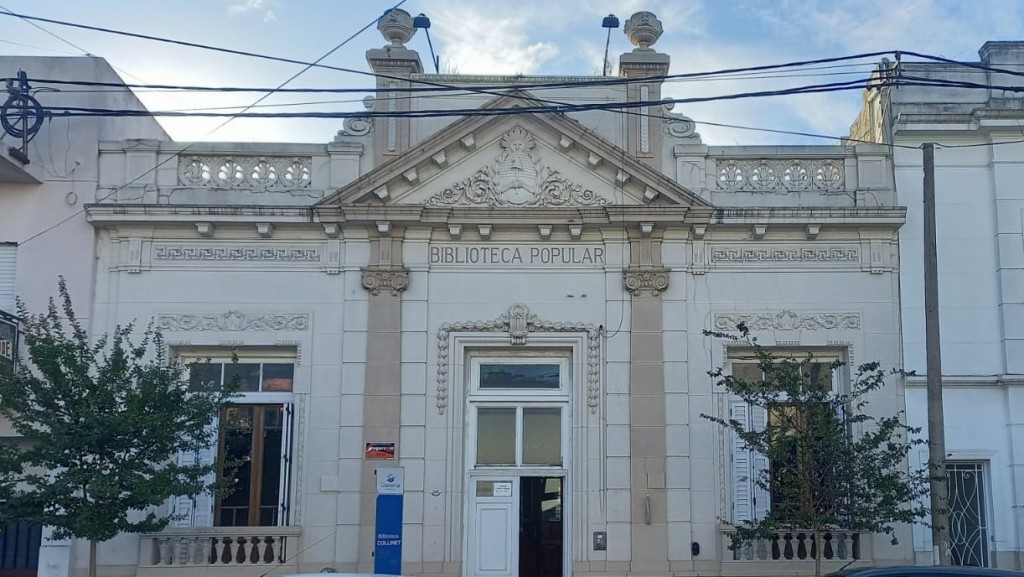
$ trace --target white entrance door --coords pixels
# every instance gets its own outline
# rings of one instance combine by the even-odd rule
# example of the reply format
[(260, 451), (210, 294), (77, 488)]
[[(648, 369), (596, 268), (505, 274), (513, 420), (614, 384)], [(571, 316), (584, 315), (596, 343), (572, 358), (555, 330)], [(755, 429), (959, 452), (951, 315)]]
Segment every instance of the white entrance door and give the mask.
[(518, 577), (519, 513), (519, 480), (512, 476), (494, 476), (482, 477), (472, 476), (470, 480), (471, 504), (469, 515), (468, 577)]

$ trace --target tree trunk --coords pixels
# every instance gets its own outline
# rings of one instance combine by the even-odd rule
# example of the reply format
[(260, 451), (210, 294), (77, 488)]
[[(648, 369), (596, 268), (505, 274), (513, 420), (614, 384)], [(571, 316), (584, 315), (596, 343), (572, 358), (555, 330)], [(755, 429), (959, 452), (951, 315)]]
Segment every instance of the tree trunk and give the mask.
[(812, 545), (814, 548), (815, 553), (814, 557), (815, 565), (815, 577), (821, 577), (821, 564), (823, 553), (822, 533), (821, 533), (820, 529), (815, 529), (813, 533), (813, 540)]
[(96, 539), (90, 539), (89, 556), (89, 562), (88, 577), (96, 577), (97, 571), (97, 543)]

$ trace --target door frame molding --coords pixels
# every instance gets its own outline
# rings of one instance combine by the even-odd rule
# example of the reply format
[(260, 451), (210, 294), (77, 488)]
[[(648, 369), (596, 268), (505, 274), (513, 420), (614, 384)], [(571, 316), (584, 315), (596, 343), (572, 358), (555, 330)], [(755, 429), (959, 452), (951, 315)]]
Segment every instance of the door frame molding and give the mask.
[[(574, 434), (577, 414), (586, 417), (587, 397), (584, 380), (587, 339), (586, 332), (532, 335), (529, 345), (509, 346), (507, 338), (493, 335), (455, 336), (455, 357), (458, 368), (452, 378), (454, 398), (461, 400), (448, 410), (450, 423), (457, 418), (458, 427), (449, 426), (449, 447), (458, 448), (449, 454), (456, 455), (462, 474), (457, 476), (463, 495), (461, 502), (461, 577), (469, 577), (469, 557), (471, 533), (470, 516), (474, 511), (476, 478), (500, 476), (511, 478), (518, 484), (520, 477), (563, 477), (563, 577), (572, 577), (572, 566), (576, 548), (574, 525), (583, 519), (577, 519), (574, 495), (577, 446), (584, 447)], [(561, 467), (533, 467), (527, 466), (475, 468), (467, 465), (476, 459), (468, 452), (475, 447), (475, 420), (472, 410), (473, 405), (494, 406), (563, 406), (562, 441), (564, 454)], [(518, 394), (514, 397), (491, 394), (473, 395), (472, 384), (477, 378), (471, 373), (478, 364), (470, 358), (478, 356), (489, 359), (509, 358), (550, 360), (561, 357), (567, 372), (562, 378), (567, 380), (557, 396), (542, 390), (539, 395)], [(516, 495), (520, 495), (515, 504), (517, 517), (522, 488), (517, 486)], [(513, 560), (518, 565), (518, 556)]]

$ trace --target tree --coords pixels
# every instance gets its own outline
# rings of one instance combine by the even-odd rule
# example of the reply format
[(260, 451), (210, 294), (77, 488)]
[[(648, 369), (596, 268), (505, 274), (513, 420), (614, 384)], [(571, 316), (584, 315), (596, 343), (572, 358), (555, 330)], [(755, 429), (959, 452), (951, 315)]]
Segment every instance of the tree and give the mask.
[(160, 531), (173, 519), (173, 512), (161, 513), (158, 507), (175, 495), (194, 495), (210, 489), (204, 481), (216, 465), (177, 463), (176, 454), (209, 445), (213, 440), (209, 425), (232, 394), (229, 390), (193, 390), (185, 374), (189, 368), (167, 354), (161, 334), (150, 326), (136, 339), (132, 325), (120, 326), (92, 342), (74, 312), (64, 278), (59, 279), (60, 309), (51, 297), (47, 313), (33, 316), (18, 302), (29, 363), (21, 362), (16, 373), (0, 377), (0, 412), (24, 440), (15, 450), (20, 467), (3, 485), (14, 508), (23, 519), (54, 527), (54, 538), (79, 538), (90, 540), (90, 577), (95, 576), (97, 544), (124, 532), (132, 533)]
[(760, 377), (744, 377), (720, 367), (708, 373), (718, 386), (753, 409), (767, 415), (765, 427), (755, 427), (734, 419), (705, 415), (701, 416), (730, 430), (748, 449), (766, 457), (771, 465), (754, 473), (753, 483), (772, 498), (770, 511), (761, 519), (730, 524), (735, 528), (730, 549), (735, 549), (782, 532), (798, 532), (814, 535), (815, 576), (821, 576), (822, 536), (832, 531), (887, 534), (896, 545), (895, 525), (914, 523), (928, 514), (920, 502), (928, 490), (929, 475), (923, 471), (910, 472), (906, 461), (911, 447), (928, 442), (914, 437), (920, 431), (904, 425), (903, 413), (881, 417), (865, 413), (869, 394), (882, 388), (887, 377), (900, 371), (885, 372), (876, 361), (859, 365), (851, 377), (849, 385), (833, 391), (831, 375), (845, 365), (840, 361), (823, 363), (811, 354), (798, 358), (782, 357), (758, 343), (741, 322), (738, 335), (705, 331), (706, 335), (733, 341), (748, 347)]

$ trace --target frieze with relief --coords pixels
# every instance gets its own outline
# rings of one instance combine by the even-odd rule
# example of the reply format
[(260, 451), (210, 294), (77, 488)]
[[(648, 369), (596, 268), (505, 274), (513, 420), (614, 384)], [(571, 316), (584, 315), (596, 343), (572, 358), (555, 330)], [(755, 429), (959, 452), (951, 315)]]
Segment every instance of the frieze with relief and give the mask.
[(229, 311), (225, 313), (202, 314), (188, 313), (167, 313), (157, 315), (157, 327), (164, 331), (306, 331), (310, 323), (310, 315), (303, 313), (246, 313), (238, 311)]
[(718, 246), (711, 249), (710, 253), (712, 262), (725, 263), (755, 263), (759, 262), (782, 263), (857, 263), (861, 260), (858, 247), (846, 247), (832, 246), (808, 248), (778, 246), (753, 248), (723, 247)]
[(500, 140), (501, 151), (493, 164), (484, 167), (471, 176), (430, 197), (427, 203), (433, 205), (480, 205), (500, 207), (601, 206), (607, 204), (607, 200), (593, 191), (567, 179), (558, 171), (544, 165), (537, 151), (537, 143), (535, 137), (519, 124), (504, 133)]
[(859, 329), (861, 325), (861, 318), (859, 314), (850, 312), (824, 313), (799, 313), (787, 310), (777, 312), (733, 313), (720, 313), (714, 315), (714, 329), (720, 331), (736, 330), (737, 326), (741, 323), (751, 330), (820, 330)]
[(153, 250), (153, 260), (178, 261), (226, 261), (259, 262), (265, 261), (278, 262), (317, 262), (321, 259), (319, 248), (294, 247), (286, 247), (206, 246), (157, 245)]

